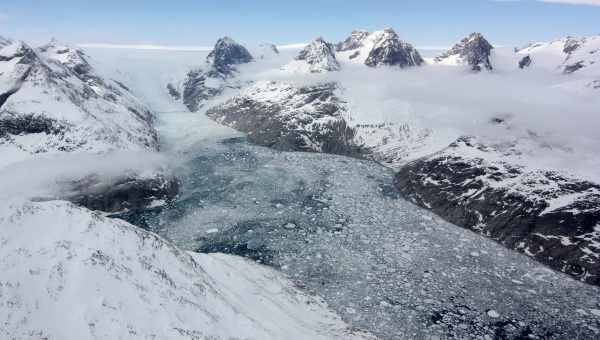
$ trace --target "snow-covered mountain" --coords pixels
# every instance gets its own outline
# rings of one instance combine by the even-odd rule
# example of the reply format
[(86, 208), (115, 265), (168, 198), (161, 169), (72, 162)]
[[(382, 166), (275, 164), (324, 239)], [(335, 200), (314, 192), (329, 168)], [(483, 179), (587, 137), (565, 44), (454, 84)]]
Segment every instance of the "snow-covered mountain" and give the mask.
[(349, 37), (345, 40), (336, 44), (336, 51), (342, 52), (360, 49), (363, 45), (363, 42), (370, 36), (370, 32), (363, 30), (354, 30)]
[(248, 50), (243, 46), (237, 43), (229, 37), (225, 37), (218, 40), (213, 49), (207, 57), (205, 67), (199, 69), (191, 70), (181, 85), (167, 84), (167, 88), (174, 100), (183, 100), (183, 102), (190, 111), (197, 111), (204, 105), (205, 101), (214, 97), (220, 94), (228, 87), (240, 87), (241, 85), (236, 82), (235, 77), (238, 71), (236, 65), (251, 63), (254, 59)]
[(410, 44), (400, 39), (397, 33), (391, 28), (387, 28), (382, 31), (378, 31), (371, 33), (360, 30), (356, 30), (343, 42), (338, 43), (337, 48), (342, 58), (348, 61), (365, 64), (370, 67), (387, 66), (399, 66), (400, 68), (423, 65), (424, 61), (418, 51)]
[(328, 83), (311, 86), (299, 87), (283, 82), (257, 82), (230, 100), (207, 111), (207, 115), (218, 122), (247, 133), (249, 140), (256, 144), (275, 148), (280, 150), (321, 152), (356, 156), (360, 154), (360, 147), (354, 143), (354, 130), (350, 128), (344, 118), (347, 111), (346, 107), (336, 94), (337, 87), (336, 83)]
[(339, 71), (341, 67), (335, 55), (335, 47), (331, 44), (325, 41), (322, 37), (318, 37), (303, 49), (293, 61), (284, 67), (284, 70), (296, 73), (318, 73), (335, 71)]
[(511, 143), (495, 144), (481, 141), (474, 137), (461, 137), (444, 150), (411, 163), (401, 169), (396, 178), (396, 186), (408, 198), (420, 205), (431, 209), (449, 221), (495, 239), (507, 247), (524, 253), (556, 269), (589, 283), (600, 285), (600, 184), (575, 177), (567, 173), (546, 169), (535, 164), (535, 158), (527, 157), (529, 144), (535, 144), (533, 140), (516, 140)]
[[(403, 46), (395, 32), (387, 30), (370, 34), (357, 30), (337, 47), (336, 57), (341, 67), (340, 72), (324, 73), (313, 79), (311, 75), (288, 76), (290, 81), (260, 81), (222, 104), (207, 111), (209, 118), (248, 134), (248, 139), (254, 143), (279, 149), (334, 153), (372, 159), (399, 171), (398, 188), (406, 197), (423, 206), (431, 209), (452, 222), (494, 238), (508, 247), (522, 252), (583, 281), (597, 284), (600, 273), (596, 260), (600, 253), (595, 240), (595, 227), (600, 221), (600, 201), (597, 196), (598, 178), (590, 174), (599, 155), (586, 151), (587, 146), (554, 142), (553, 132), (541, 131), (522, 110), (553, 111), (555, 106), (538, 107), (551, 99), (570, 110), (589, 111), (588, 103), (580, 107), (576, 97), (589, 95), (584, 92), (563, 91), (562, 85), (570, 76), (593, 77), (595, 64), (592, 59), (584, 68), (564, 75), (564, 67), (558, 74), (528, 73), (520, 69), (516, 61), (525, 57), (523, 53), (503, 50), (498, 53), (481, 34), (475, 33), (464, 39), (432, 64), (410, 70), (357, 67), (362, 64), (383, 65), (419, 65), (417, 56), (395, 59), (397, 46)], [(520, 104), (504, 105), (505, 97), (492, 92), (508, 86), (515, 91), (532, 91), (527, 101), (534, 101), (539, 104), (529, 109)], [(495, 75), (484, 73), (477, 77), (471, 77), (458, 69), (437, 67), (435, 64), (463, 66), (475, 71), (496, 69)], [(579, 157), (589, 158), (588, 163), (575, 167), (564, 166), (572, 148), (576, 149)], [(530, 60), (523, 60), (523, 68), (535, 67), (536, 54), (529, 50)], [(584, 45), (580, 43), (567, 46), (571, 58), (576, 58), (576, 51)], [(479, 98), (468, 97), (465, 104), (456, 102), (463, 91)], [(521, 117), (519, 124), (511, 121), (515, 115)], [(596, 52), (585, 50), (593, 58)], [(594, 39), (583, 39), (589, 45)], [(444, 178), (435, 179), (433, 173)], [(472, 117), (462, 111), (472, 112)]]
[(465, 38), (441, 55), (435, 58), (435, 62), (444, 65), (465, 65), (471, 68), (472, 71), (478, 72), (484, 69), (488, 70), (492, 70), (493, 66), (490, 60), (491, 53), (494, 48), (483, 36), (481, 33), (473, 33)]
[(41, 153), (84, 152), (105, 152), (113, 150), (140, 150), (150, 151), (158, 149), (158, 137), (153, 125), (154, 114), (120, 82), (104, 78), (96, 72), (83, 52), (54, 41), (35, 50), (23, 42), (3, 39), (0, 45), (0, 142), (1, 166), (30, 158)]
[(239, 339), (368, 339), (366, 335), (350, 331), (346, 325), (318, 299), (302, 293), (280, 273), (244, 259), (225, 255), (209, 255), (184, 252), (157, 236), (121, 221), (107, 218), (65, 202), (9, 202), (0, 205), (0, 267), (3, 271), (0, 286), (0, 338), (9, 339)]
[(527, 67), (535, 69), (545, 70), (555, 73), (561, 73), (565, 75), (570, 75), (574, 74), (584, 79), (574, 81), (577, 83), (581, 83), (589, 88), (596, 89), (600, 87), (600, 35), (581, 38), (568, 37), (548, 42), (531, 43), (526, 47), (518, 50), (517, 55), (521, 56), (521, 61), (528, 59)]

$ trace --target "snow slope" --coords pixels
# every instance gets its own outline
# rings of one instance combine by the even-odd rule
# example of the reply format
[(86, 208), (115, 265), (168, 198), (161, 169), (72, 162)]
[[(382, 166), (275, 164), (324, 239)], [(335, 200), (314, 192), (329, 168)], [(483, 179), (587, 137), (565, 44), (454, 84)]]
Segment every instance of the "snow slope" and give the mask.
[(281, 274), (243, 259), (224, 255), (204, 255), (183, 252), (159, 237), (118, 220), (109, 219), (62, 201), (28, 202), (12, 200), (0, 204), (0, 267), (2, 274), (0, 282), (0, 339), (149, 339), (357, 339), (366, 337), (350, 333), (344, 323), (315, 298), (302, 294)]
[(339, 71), (341, 67), (335, 55), (335, 47), (331, 44), (325, 41), (322, 37), (318, 37), (303, 49), (296, 58), (284, 67), (283, 70), (293, 73), (318, 73), (334, 71)]
[(101, 153), (118, 150), (152, 151), (158, 149), (158, 138), (153, 126), (154, 117), (150, 109), (132, 94), (123, 84), (100, 76), (88, 61), (88, 57), (81, 51), (53, 41), (35, 50), (22, 42), (11, 42), (0, 48), (0, 94), (5, 97), (0, 109), (0, 141), (1, 167), (11, 163), (31, 158), (41, 153), (84, 152)]
[(350, 37), (338, 44), (339, 58), (346, 62), (366, 65), (370, 67), (375, 67), (383, 65), (404, 67), (421, 65), (424, 61), (417, 50), (410, 44), (400, 39), (397, 33), (392, 28), (387, 28), (381, 31), (377, 31), (370, 33), (360, 30), (353, 31)]
[(600, 86), (600, 35), (588, 37), (578, 38), (568, 37), (549, 42), (543, 42), (533, 43), (517, 52), (522, 58), (528, 56), (531, 58), (531, 63), (530, 68), (546, 70), (553, 73), (558, 73), (564, 75), (564, 83), (559, 86), (572, 91), (581, 91), (582, 89), (597, 90)]

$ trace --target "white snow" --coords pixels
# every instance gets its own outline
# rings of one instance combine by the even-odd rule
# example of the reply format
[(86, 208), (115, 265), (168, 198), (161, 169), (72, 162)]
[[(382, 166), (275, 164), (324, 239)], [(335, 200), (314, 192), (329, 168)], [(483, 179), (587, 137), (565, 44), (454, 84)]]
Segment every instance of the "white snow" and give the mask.
[(183, 252), (157, 236), (120, 221), (106, 218), (65, 202), (55, 201), (33, 203), (12, 200), (0, 205), (0, 265), (2, 272), (0, 283), (0, 319), (4, 325), (0, 328), (0, 338), (37, 339), (118, 339), (176, 338), (181, 339), (352, 339), (367, 338), (349, 332), (346, 325), (319, 300), (299, 292), (290, 282), (277, 272), (244, 259), (225, 255), (203, 255)]

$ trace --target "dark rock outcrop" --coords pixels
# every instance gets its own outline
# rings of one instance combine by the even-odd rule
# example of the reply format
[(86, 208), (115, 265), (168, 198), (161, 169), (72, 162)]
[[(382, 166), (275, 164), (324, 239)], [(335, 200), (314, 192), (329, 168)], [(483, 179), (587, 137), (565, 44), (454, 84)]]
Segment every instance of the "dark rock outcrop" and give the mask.
[(570, 54), (577, 50), (581, 45), (583, 43), (580, 40), (572, 37), (567, 37), (563, 49), (563, 53), (568, 54)]
[[(260, 145), (288, 151), (307, 151), (356, 156), (360, 155), (362, 151), (360, 146), (356, 145), (354, 141), (355, 131), (349, 127), (343, 117), (345, 110), (344, 104), (335, 94), (336, 85), (331, 83), (307, 87), (296, 88), (290, 85), (274, 83), (258, 83), (240, 95), (206, 112), (209, 117), (223, 124), (247, 133), (250, 142)], [(280, 96), (279, 100), (271, 100), (272, 96)]]
[(109, 185), (99, 185), (99, 179), (94, 176), (88, 177), (76, 182), (69, 184), (71, 193), (62, 198), (75, 204), (86, 207), (91, 210), (96, 210), (111, 213), (136, 210), (141, 210), (151, 205), (157, 201), (162, 201), (167, 202), (173, 200), (177, 196), (179, 188), (179, 182), (174, 178), (161, 175), (157, 175), (149, 178), (125, 178)]
[(342, 42), (336, 43), (336, 51), (341, 52), (353, 50), (357, 49), (363, 46), (364, 40), (371, 34), (367, 31), (363, 30), (354, 30), (348, 38)]
[(395, 179), (395, 184), (405, 197), (417, 204), (430, 209), (450, 222), (490, 237), (509, 248), (522, 252), (551, 267), (590, 284), (600, 285), (600, 185), (570, 177), (551, 171), (529, 173), (519, 167), (506, 163), (489, 163), (485, 159), (462, 156), (464, 152), (456, 149), (474, 149), (485, 152), (495, 152), (489, 147), (466, 137), (458, 140), (447, 149), (437, 154), (414, 162), (400, 170)]
[(583, 61), (579, 61), (572, 64), (569, 64), (564, 66), (563, 73), (568, 74), (574, 73), (575, 72), (585, 67), (585, 62)]
[(227, 75), (234, 71), (233, 67), (236, 65), (248, 63), (254, 60), (253, 58), (246, 48), (239, 44), (229, 37), (225, 37), (218, 40), (214, 48), (207, 57), (207, 61), (211, 66), (214, 69), (220, 73)]
[(520, 69), (523, 69), (528, 67), (531, 66), (532, 60), (530, 56), (528, 55), (524, 57), (519, 61), (518, 65)]
[(473, 33), (462, 40), (445, 53), (436, 58), (437, 63), (449, 58), (458, 58), (462, 62), (470, 66), (473, 71), (478, 72), (483, 69), (492, 70), (493, 68), (490, 58), (493, 47), (480, 33)]
[(179, 91), (173, 84), (169, 83), (168, 85), (167, 83), (167, 90), (170, 96), (175, 100), (180, 100), (181, 98), (182, 97), (180, 92)]
[(9, 136), (10, 135), (22, 135), (42, 133), (50, 135), (55, 134), (53, 135), (60, 134), (71, 126), (66, 122), (58, 122), (57, 120), (40, 115), (29, 114), (25, 115), (21, 115), (14, 113), (4, 111), (0, 116), (0, 138)]
[(228, 78), (221, 73), (211, 70), (207, 71), (201, 70), (191, 70), (188, 74), (183, 86), (183, 92), (182, 94), (183, 102), (190, 111), (195, 112), (199, 110), (204, 104), (208, 100), (222, 93), (225, 88), (225, 83)]
[(410, 44), (399, 39), (398, 35), (393, 29), (388, 28), (383, 31), (381, 36), (372, 49), (364, 64), (370, 67), (376, 67), (384, 65), (389, 66), (398, 66), (402, 68), (422, 65), (424, 61), (418, 51)]
[[(234, 78), (237, 71), (236, 66), (242, 64), (248, 63), (254, 60), (252, 56), (246, 48), (232, 40), (231, 38), (226, 37), (218, 40), (213, 50), (207, 57), (207, 65), (205, 69), (199, 69), (190, 71), (183, 83), (183, 89), (181, 91), (173, 87), (176, 92), (182, 93), (183, 102), (191, 112), (197, 111), (203, 106), (205, 101), (214, 97), (220, 94), (228, 87), (240, 87), (230, 83), (230, 79)], [(169, 90), (172, 96), (175, 93)]]

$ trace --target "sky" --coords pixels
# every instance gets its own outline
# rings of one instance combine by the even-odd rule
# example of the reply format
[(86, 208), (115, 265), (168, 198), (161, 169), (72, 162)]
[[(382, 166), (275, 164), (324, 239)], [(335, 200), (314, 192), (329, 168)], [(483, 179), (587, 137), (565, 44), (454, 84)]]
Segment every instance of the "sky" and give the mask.
[(376, 1), (332, 0), (311, 0), (293, 1), (271, 0), (204, 0), (101, 0), (21, 0), (17, 1), (4, 1), (0, 9), (0, 35), (39, 45), (53, 37), (72, 44), (93, 43), (120, 44), (144, 44), (178, 46), (210, 46), (221, 36), (227, 35), (242, 43), (253, 44), (268, 42), (281, 45), (307, 42), (320, 35), (332, 42), (342, 40), (355, 28), (375, 30), (393, 26), (402, 38), (420, 47), (447, 47), (474, 31), (482, 32), (494, 45), (520, 46), (531, 41), (546, 41), (570, 35), (581, 36), (600, 34), (600, 0), (426, 0), (416, 1), (380, 0)]

